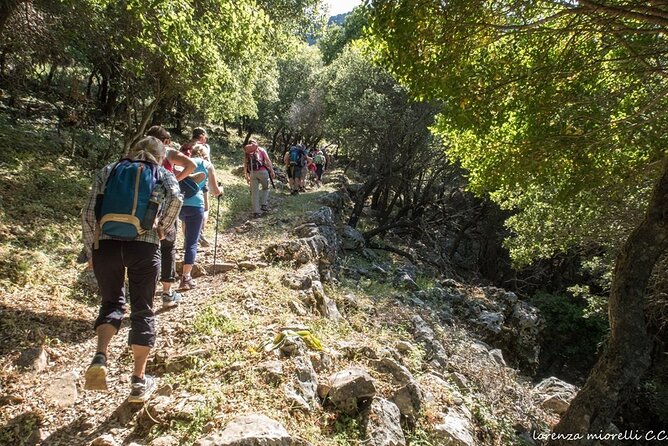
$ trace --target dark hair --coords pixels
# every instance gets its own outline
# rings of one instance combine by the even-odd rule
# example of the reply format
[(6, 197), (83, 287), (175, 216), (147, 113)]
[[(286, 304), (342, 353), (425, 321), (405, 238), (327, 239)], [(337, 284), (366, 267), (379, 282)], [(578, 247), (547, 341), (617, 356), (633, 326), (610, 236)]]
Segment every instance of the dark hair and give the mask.
[(204, 128), (200, 127), (197, 127), (193, 129), (192, 135), (192, 139), (197, 139), (201, 137), (202, 136), (208, 136), (206, 131)]
[(180, 151), (186, 155), (186, 156), (191, 157), (192, 155), (192, 151), (194, 144), (190, 143), (192, 142), (189, 142), (185, 143), (181, 146)]
[(146, 136), (151, 136), (155, 137), (161, 141), (163, 141), (167, 139), (171, 139), (171, 136), (169, 132), (161, 126), (155, 125), (151, 127), (150, 127), (146, 133)]

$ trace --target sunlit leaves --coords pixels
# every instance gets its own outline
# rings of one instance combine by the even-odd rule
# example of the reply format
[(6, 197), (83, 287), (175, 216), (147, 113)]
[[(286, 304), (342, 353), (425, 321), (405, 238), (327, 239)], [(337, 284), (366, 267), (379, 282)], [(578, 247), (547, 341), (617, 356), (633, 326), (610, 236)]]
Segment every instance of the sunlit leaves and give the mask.
[(668, 81), (660, 69), (667, 42), (664, 34), (626, 31), (635, 27), (648, 28), (645, 24), (595, 13), (583, 14), (574, 9), (578, 4), (547, 1), (527, 2), (447, 1), (423, 0), (417, 9), (410, 1), (374, 1), (369, 17), (379, 61), (390, 68), (417, 98), (438, 98), (445, 106), (433, 131), (449, 143), (449, 153), (469, 171), (470, 187), (479, 193), (491, 192), (495, 201), (518, 212), (508, 223), (518, 236), (510, 243), (516, 258), (524, 260), (548, 255), (578, 242), (604, 242), (600, 236), (605, 233), (609, 244), (616, 244), (631, 227), (625, 222), (638, 220), (647, 197), (647, 188), (657, 173), (657, 162), (666, 156), (668, 118), (663, 112), (668, 104)]

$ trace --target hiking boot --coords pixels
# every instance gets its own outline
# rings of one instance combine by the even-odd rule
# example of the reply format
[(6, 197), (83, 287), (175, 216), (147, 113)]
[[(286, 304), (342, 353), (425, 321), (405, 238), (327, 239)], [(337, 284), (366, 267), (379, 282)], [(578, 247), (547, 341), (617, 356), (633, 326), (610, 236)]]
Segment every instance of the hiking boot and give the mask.
[(291, 192), (291, 196), (292, 195), (294, 196), (299, 194), (299, 191), (298, 190), (294, 190)]
[(264, 212), (269, 212), (269, 208), (268, 205), (262, 205), (261, 207), (261, 211)]
[(106, 357), (103, 353), (96, 353), (90, 365), (85, 373), (85, 379), (84, 390), (108, 390), (106, 379), (107, 374)]
[(200, 246), (205, 247), (210, 247), (211, 244), (204, 236), (200, 236), (199, 241)]
[(157, 386), (154, 378), (149, 375), (145, 375), (143, 379), (133, 375), (131, 379), (131, 391), (127, 401), (130, 403), (145, 403), (150, 397), (152, 393), (156, 390)]
[(196, 283), (192, 278), (191, 276), (184, 276), (181, 278), (179, 290), (190, 290), (196, 288)]
[(162, 295), (163, 308), (171, 308), (177, 306), (180, 302), (183, 296), (177, 292), (173, 291), (170, 293), (163, 292)]

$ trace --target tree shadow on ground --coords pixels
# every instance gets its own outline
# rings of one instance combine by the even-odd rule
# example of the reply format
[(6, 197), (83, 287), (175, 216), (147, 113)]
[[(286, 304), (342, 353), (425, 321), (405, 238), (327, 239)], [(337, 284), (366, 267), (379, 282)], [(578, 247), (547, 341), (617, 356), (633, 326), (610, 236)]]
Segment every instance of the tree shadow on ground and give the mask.
[[(39, 429), (42, 422), (42, 418), (36, 411), (29, 411), (21, 414), (10, 420), (4, 425), (0, 427), (0, 444), (4, 445), (21, 446), (33, 446), (39, 444), (40, 438), (40, 433)], [(1, 405), (6, 404), (0, 401)]]
[(46, 340), (57, 340), (62, 343), (71, 344), (80, 343), (94, 336), (92, 319), (83, 319), (62, 314), (40, 313), (28, 310), (21, 310), (0, 304), (0, 334), (0, 356), (4, 356), (18, 349), (36, 344), (40, 344)]
[[(82, 415), (67, 425), (62, 427), (48, 436), (45, 440), (41, 442), (40, 446), (65, 446), (88, 445), (96, 438), (104, 434), (108, 434), (114, 429), (127, 426), (137, 415), (144, 406), (143, 404), (132, 404), (125, 400), (104, 420), (96, 425), (92, 425), (88, 415)], [(138, 432), (133, 432), (132, 436), (136, 438)], [(135, 431), (140, 428), (136, 427)]]

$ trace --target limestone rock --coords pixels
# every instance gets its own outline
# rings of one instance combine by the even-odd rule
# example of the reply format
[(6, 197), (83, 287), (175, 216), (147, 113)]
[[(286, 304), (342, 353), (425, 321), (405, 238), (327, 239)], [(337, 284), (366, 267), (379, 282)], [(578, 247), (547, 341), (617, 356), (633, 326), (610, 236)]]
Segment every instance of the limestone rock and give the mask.
[(238, 263), (238, 267), (241, 269), (246, 270), (254, 270), (259, 267), (258, 266), (256, 262), (248, 261), (242, 261)]
[(343, 209), (351, 200), (347, 193), (340, 191), (336, 191), (328, 194), (319, 199), (320, 203), (336, 211)]
[(473, 429), (469, 420), (454, 410), (450, 410), (447, 414), (443, 414), (441, 422), (433, 426), (433, 431), (436, 436), (444, 441), (444, 444), (455, 446), (476, 446), (473, 435)]
[(561, 415), (567, 410), (572, 400), (578, 392), (577, 387), (555, 377), (549, 377), (537, 384), (534, 389), (537, 393), (537, 398), (541, 407), (546, 410), (549, 410)]
[(348, 251), (356, 251), (360, 250), (364, 248), (366, 242), (362, 233), (355, 229), (347, 225), (345, 225), (339, 230), (339, 234), (341, 239), (341, 246), (343, 250)]
[(400, 354), (405, 355), (411, 354), (411, 353), (415, 351), (415, 347), (412, 343), (405, 341), (399, 341), (395, 346), (395, 347)]
[(491, 357), (499, 366), (506, 367), (506, 363), (503, 354), (502, 350), (498, 349), (493, 349), (488, 352)]
[(305, 343), (300, 336), (296, 335), (291, 336), (286, 336), (283, 341), (279, 349), (281, 357), (290, 357), (303, 356), (309, 350)]
[(289, 288), (296, 290), (305, 290), (311, 288), (313, 282), (321, 279), (317, 267), (311, 263), (301, 268), (297, 271), (293, 273), (288, 273), (283, 276), (282, 283)]
[(295, 383), (300, 393), (309, 404), (313, 404), (317, 402), (316, 400), (318, 383), (318, 377), (311, 362), (310, 358), (304, 357), (297, 357), (294, 359), (295, 371)]
[(179, 442), (176, 438), (170, 435), (168, 435), (164, 436), (158, 437), (151, 441), (152, 442), (148, 445), (151, 446), (178, 446)]
[(388, 357), (383, 357), (383, 358), (373, 363), (374, 367), (381, 372), (388, 373), (392, 376), (397, 383), (402, 384), (407, 384), (415, 381), (412, 375), (408, 369), (404, 366), (400, 364), (396, 361)]
[(295, 443), (283, 425), (276, 421), (262, 414), (251, 414), (233, 419), (220, 433), (214, 434), (198, 440), (195, 444), (197, 446), (293, 446)]
[(400, 423), (400, 412), (397, 406), (390, 401), (380, 398), (374, 398), (369, 407), (365, 412), (363, 418), (363, 423), (365, 438), (364, 444), (371, 446), (406, 446), (406, 441)]
[(74, 405), (78, 396), (77, 385), (78, 374), (70, 372), (61, 375), (52, 381), (50, 385), (45, 389), (44, 394), (45, 399), (52, 404), (58, 407), (68, 407)]
[(419, 315), (415, 315), (412, 319), (416, 340), (422, 343), (426, 348), (427, 358), (425, 359), (434, 361), (438, 366), (444, 368), (448, 366), (447, 354), (442, 344), (436, 339), (434, 331), (431, 328)]
[(109, 434), (105, 434), (94, 439), (90, 444), (90, 446), (118, 446), (119, 444), (113, 437), (113, 436)]
[(316, 224), (318, 226), (334, 226), (334, 215), (332, 209), (328, 207), (323, 207), (318, 210), (312, 213), (308, 218), (308, 222)]
[(284, 388), (284, 393), (287, 400), (290, 404), (290, 410), (300, 410), (306, 412), (311, 412), (311, 406), (298, 391), (293, 388), (293, 387), (289, 385)]
[(236, 268), (238, 266), (234, 263), (228, 262), (216, 262), (216, 264), (211, 264), (207, 266), (207, 270), (208, 274), (213, 275), (228, 272)]
[(397, 406), (401, 414), (402, 415), (410, 419), (416, 419), (423, 406), (423, 394), (417, 382), (413, 381), (397, 389), (394, 393), (391, 399), (393, 403)]
[(317, 280), (312, 282), (312, 290), (316, 303), (316, 309), (322, 316), (335, 322), (339, 322), (342, 318), (342, 317), (336, 305), (336, 302), (326, 296), (322, 285), (320, 281)]
[(283, 362), (276, 360), (270, 360), (258, 364), (257, 369), (265, 376), (267, 381), (274, 384), (277, 384), (281, 382), (283, 378)]
[(353, 414), (357, 412), (360, 403), (373, 397), (376, 393), (374, 381), (364, 369), (354, 367), (335, 373), (329, 377), (329, 384), (330, 388), (327, 397), (337, 408), (347, 413)]
[[(207, 275), (207, 271), (203, 265), (196, 263), (192, 267), (191, 276), (194, 278), (202, 277)], [(182, 274), (183, 266), (183, 262), (184, 261), (180, 260), (176, 262), (176, 271), (180, 274)]]
[(416, 291), (419, 290), (419, 287), (415, 281), (415, 279), (410, 276), (408, 272), (402, 270), (398, 270), (394, 281), (396, 285), (412, 291)]
[(48, 362), (48, 356), (46, 351), (43, 346), (41, 346), (34, 348), (30, 348), (22, 351), (19, 357), (16, 361), (16, 365), (19, 367), (35, 371), (39, 373), (46, 369)]
[(483, 310), (478, 318), (477, 323), (481, 325), (487, 330), (493, 333), (497, 334), (501, 332), (505, 319), (503, 314), (499, 312), (492, 312)]
[(298, 316), (305, 316), (309, 313), (308, 312), (305, 306), (302, 302), (296, 300), (292, 300), (288, 302), (288, 305), (291, 311)]

